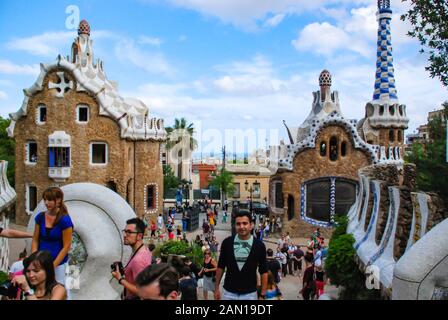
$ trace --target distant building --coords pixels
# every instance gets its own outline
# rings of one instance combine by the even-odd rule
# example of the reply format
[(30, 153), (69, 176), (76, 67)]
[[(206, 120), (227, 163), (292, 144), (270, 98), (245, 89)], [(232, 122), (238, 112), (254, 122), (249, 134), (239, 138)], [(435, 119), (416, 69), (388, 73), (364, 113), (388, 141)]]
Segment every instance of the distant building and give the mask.
[(52, 186), (59, 186), (79, 182), (91, 182), (108, 187), (126, 199), (139, 217), (158, 214), (162, 211), (163, 199), (163, 177), (160, 144), (167, 138), (162, 119), (150, 118), (148, 107), (139, 100), (120, 97), (116, 83), (107, 79), (101, 60), (94, 61), (94, 55), (89, 24), (84, 20), (79, 24), (78, 37), (73, 41), (71, 56), (66, 58), (60, 56), (53, 62), (41, 65), (41, 72), (33, 86), (24, 91), (25, 97), (21, 108), (15, 113), (10, 115), (12, 121), (7, 133), (15, 140), (15, 178), (17, 197), (16, 217), (17, 223), (25, 225), (40, 199), (43, 191)]
[[(228, 194), (227, 199), (231, 201), (233, 200), (244, 201), (251, 197), (250, 190), (252, 187), (252, 199), (256, 202), (261, 202), (264, 200), (269, 201), (269, 180), (272, 174), (272, 172), (267, 168), (263, 166), (252, 164), (227, 164), (225, 169), (234, 175), (234, 183), (235, 189), (234, 194)], [(246, 188), (246, 180), (247, 182), (247, 191)]]
[(418, 127), (416, 133), (409, 134), (405, 137), (407, 138), (406, 145), (406, 152), (412, 152), (412, 145), (415, 143), (420, 143), (424, 145), (431, 142), (429, 131), (429, 122), (438, 117), (442, 119), (443, 126), (446, 126), (446, 121), (443, 108), (442, 110), (437, 110), (429, 112), (427, 119), (427, 123)]
[(313, 100), (310, 114), (299, 127), (287, 129), (290, 144), (270, 148), (269, 168), (276, 169), (276, 174), (270, 178), (270, 202), (271, 214), (284, 218), (285, 230), (296, 236), (308, 237), (315, 226), (331, 231), (337, 215), (346, 215), (355, 201), (358, 183), (358, 170), (369, 165), (383, 163), (403, 165), (404, 130), (409, 126), (405, 105), (399, 103), (395, 86), (390, 27), (392, 12), (388, 3), (378, 2), (378, 30), (376, 76), (373, 97), (365, 106), (365, 117), (360, 121), (344, 118), (341, 111), (338, 92), (331, 91), (332, 77), (327, 70), (322, 71), (319, 77), (320, 90), (313, 93)]

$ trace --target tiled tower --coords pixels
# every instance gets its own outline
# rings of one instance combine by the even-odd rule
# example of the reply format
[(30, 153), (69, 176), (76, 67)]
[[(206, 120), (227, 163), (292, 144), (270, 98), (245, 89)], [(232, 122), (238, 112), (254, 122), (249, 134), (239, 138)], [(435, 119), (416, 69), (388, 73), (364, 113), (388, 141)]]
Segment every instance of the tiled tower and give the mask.
[(399, 103), (395, 82), (392, 51), (391, 34), (391, 27), (392, 11), (390, 7), (390, 0), (378, 0), (378, 10), (377, 14), (378, 24), (377, 59), (373, 99), (366, 104), (366, 111), (365, 118), (359, 122), (358, 127), (360, 133), (364, 140), (371, 144), (377, 144), (385, 147), (386, 152), (392, 147), (401, 147), (404, 143), (404, 130), (407, 129), (409, 120), (406, 114), (406, 106)]

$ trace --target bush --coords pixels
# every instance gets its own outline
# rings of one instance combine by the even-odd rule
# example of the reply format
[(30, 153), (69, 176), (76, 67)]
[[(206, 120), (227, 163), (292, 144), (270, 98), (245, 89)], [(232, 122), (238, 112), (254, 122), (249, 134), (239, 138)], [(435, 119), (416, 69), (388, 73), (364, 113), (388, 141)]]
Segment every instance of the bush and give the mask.
[(0, 283), (3, 283), (8, 280), (8, 274), (2, 271), (0, 271)]
[(332, 284), (343, 287), (339, 295), (339, 299), (349, 300), (368, 299), (379, 299), (379, 290), (367, 290), (365, 283), (365, 275), (360, 271), (355, 259), (356, 255), (356, 251), (353, 246), (355, 242), (354, 236), (350, 234), (346, 234), (346, 230), (348, 221), (347, 217), (341, 217), (338, 221), (338, 226), (334, 232), (329, 244), (328, 256), (325, 261), (325, 270)]
[(169, 241), (165, 243), (164, 243), (160, 249), (160, 253), (169, 255), (170, 254), (181, 255), (185, 255), (190, 252), (191, 252), (191, 248), (188, 243), (187, 243), (183, 241)]

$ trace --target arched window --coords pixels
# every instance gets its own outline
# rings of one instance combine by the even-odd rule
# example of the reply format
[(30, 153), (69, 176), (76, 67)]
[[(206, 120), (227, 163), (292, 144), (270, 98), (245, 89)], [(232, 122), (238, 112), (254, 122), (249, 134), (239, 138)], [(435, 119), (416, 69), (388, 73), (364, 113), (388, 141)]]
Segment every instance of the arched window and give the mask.
[(390, 142), (394, 142), (395, 138), (394, 131), (392, 128), (390, 131), (389, 129), (389, 140)]
[(393, 106), (389, 106), (389, 111), (390, 115), (394, 116), (393, 115), (395, 114), (395, 106), (391, 105)]
[(320, 155), (323, 157), (325, 157), (327, 152), (327, 147), (326, 142), (322, 141), (320, 145)]
[(346, 141), (343, 141), (341, 144), (341, 156), (344, 157), (346, 156), (347, 150), (347, 145)]
[(397, 132), (397, 140), (398, 142), (402, 142), (402, 132), (403, 131), (399, 130)]
[(338, 157), (338, 142), (337, 138), (333, 136), (330, 140), (330, 150), (329, 148), (330, 156), (330, 160), (332, 161), (336, 161)]
[(384, 106), (380, 106), (379, 113), (379, 114), (381, 117), (384, 113)]
[(275, 207), (278, 208), (283, 208), (284, 206), (283, 193), (282, 186), (283, 186), (282, 182), (276, 182), (275, 185)]

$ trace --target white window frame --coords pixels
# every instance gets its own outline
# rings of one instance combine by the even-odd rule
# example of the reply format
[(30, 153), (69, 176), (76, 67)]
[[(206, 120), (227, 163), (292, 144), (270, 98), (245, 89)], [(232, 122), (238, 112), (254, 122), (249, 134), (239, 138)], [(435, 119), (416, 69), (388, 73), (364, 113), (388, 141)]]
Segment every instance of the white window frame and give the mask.
[(30, 144), (32, 143), (36, 144), (36, 157), (37, 155), (37, 142), (33, 140), (30, 140), (26, 142), (25, 147), (25, 164), (33, 166), (37, 164), (38, 160), (38, 157), (36, 162), (33, 162), (29, 161), (30, 153)]
[[(89, 150), (90, 148), (89, 155), (89, 161), (90, 165), (95, 166), (104, 166), (108, 165), (109, 161), (109, 151), (108, 142), (94, 141), (90, 143)], [(104, 163), (93, 163), (93, 147), (94, 143), (95, 145), (100, 144), (105, 145), (105, 149), (106, 155), (105, 160), (107, 161)]]
[[(38, 207), (39, 203), (37, 196), (38, 192), (37, 187), (35, 184), (30, 183), (26, 183), (25, 198), (25, 208), (26, 212), (28, 215), (32, 215), (35, 209)], [(30, 204), (30, 187), (32, 187), (36, 188), (36, 206), (32, 212), (29, 206)]]
[[(158, 212), (159, 204), (159, 191), (158, 184), (156, 183), (149, 183), (145, 185), (144, 190), (144, 208), (145, 214), (149, 214), (156, 213)], [(155, 207), (151, 208), (148, 208), (147, 205), (147, 189), (150, 185), (151, 186), (155, 187)]]
[(48, 119), (48, 110), (45, 104), (39, 104), (37, 108), (36, 120), (36, 124), (41, 125), (42, 125), (46, 124), (47, 120), (45, 121), (40, 121), (41, 109), (44, 108), (46, 109), (47, 113), (46, 119)]
[[(87, 124), (89, 122), (90, 118), (90, 110), (89, 106), (84, 104), (81, 104), (77, 106), (76, 111), (76, 123), (81, 124)], [(80, 108), (87, 108), (87, 121), (80, 121), (79, 118), (79, 114)]]

